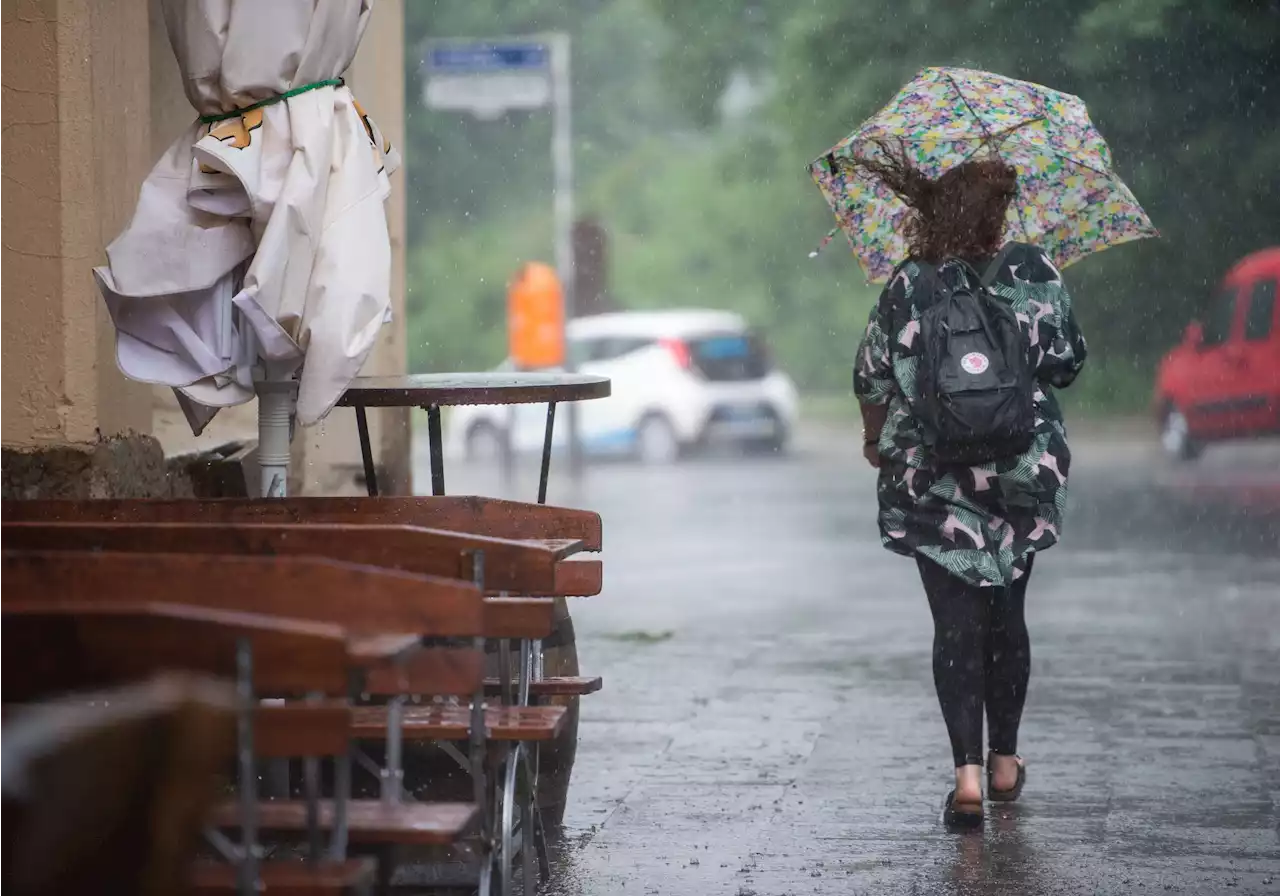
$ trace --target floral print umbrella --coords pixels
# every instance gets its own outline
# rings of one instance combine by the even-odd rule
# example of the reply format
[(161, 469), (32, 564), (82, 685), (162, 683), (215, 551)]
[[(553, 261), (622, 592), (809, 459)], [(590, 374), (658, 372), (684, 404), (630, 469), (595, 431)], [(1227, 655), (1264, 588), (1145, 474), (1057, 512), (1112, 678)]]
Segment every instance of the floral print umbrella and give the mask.
[(995, 152), (1018, 170), (1018, 196), (1010, 208), (1005, 238), (1039, 245), (1060, 269), (1108, 246), (1159, 235), (1131, 192), (1113, 170), (1110, 150), (1090, 120), (1082, 99), (1038, 85), (982, 71), (958, 68), (925, 68), (885, 107), (808, 167), (836, 217), (870, 282), (884, 282), (908, 253), (901, 227), (910, 210), (890, 188), (848, 164), (856, 158), (874, 158), (884, 144), (901, 145), (908, 160), (932, 179), (968, 159)]

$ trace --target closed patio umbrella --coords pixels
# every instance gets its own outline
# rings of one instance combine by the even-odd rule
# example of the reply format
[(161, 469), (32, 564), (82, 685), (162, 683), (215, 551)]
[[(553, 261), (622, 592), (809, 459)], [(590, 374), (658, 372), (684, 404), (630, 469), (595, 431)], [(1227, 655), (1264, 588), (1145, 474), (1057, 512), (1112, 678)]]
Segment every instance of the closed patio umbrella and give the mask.
[(200, 117), (170, 147), (144, 182), (132, 222), (107, 248), (108, 263), (94, 272), (117, 330), (117, 362), (131, 379), (174, 387), (191, 427), (198, 434), (220, 408), (259, 398), (259, 446), (264, 494), (283, 494), (293, 416), (305, 427), (323, 419), (361, 368), (390, 312), (390, 249), (384, 205), (398, 157), (340, 79), (353, 59), (372, 10), (373, 0), (161, 0), (164, 18), (188, 97)]

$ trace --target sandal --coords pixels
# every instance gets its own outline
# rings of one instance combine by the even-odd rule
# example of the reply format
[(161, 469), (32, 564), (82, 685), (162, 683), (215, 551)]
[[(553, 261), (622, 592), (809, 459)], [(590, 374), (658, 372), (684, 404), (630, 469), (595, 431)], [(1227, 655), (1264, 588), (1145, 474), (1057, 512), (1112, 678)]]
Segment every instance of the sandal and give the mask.
[(984, 820), (984, 814), (981, 802), (955, 802), (955, 790), (948, 792), (943, 809), (943, 822), (947, 827), (972, 829), (980, 827)]
[(1026, 769), (1024, 761), (1019, 756), (1014, 756), (1018, 769), (1017, 776), (1014, 786), (1007, 790), (998, 790), (994, 785), (994, 773), (991, 761), (991, 754), (988, 758), (988, 789), (987, 798), (993, 802), (1013, 802), (1018, 799), (1026, 782)]

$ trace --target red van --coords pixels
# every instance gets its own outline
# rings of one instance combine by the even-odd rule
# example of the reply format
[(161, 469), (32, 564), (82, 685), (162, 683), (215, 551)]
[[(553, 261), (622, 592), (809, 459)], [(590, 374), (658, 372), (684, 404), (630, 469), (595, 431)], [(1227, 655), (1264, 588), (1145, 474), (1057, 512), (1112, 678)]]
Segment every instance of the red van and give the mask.
[(1196, 457), (1207, 442), (1280, 433), (1280, 305), (1277, 301), (1277, 287), (1280, 282), (1280, 246), (1263, 250), (1244, 258), (1229, 271), (1201, 320), (1188, 325), (1183, 341), (1166, 355), (1159, 366), (1154, 405), (1160, 422), (1162, 446), (1170, 456), (1184, 461)]

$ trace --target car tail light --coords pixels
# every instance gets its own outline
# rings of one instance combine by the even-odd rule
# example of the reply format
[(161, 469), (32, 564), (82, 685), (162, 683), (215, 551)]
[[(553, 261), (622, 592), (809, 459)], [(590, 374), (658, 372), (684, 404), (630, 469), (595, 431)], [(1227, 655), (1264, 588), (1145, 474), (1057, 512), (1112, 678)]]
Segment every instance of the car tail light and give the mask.
[(659, 340), (659, 344), (663, 346), (672, 356), (675, 361), (680, 368), (687, 370), (691, 369), (691, 355), (688, 345), (682, 340), (671, 338)]

